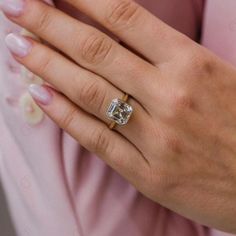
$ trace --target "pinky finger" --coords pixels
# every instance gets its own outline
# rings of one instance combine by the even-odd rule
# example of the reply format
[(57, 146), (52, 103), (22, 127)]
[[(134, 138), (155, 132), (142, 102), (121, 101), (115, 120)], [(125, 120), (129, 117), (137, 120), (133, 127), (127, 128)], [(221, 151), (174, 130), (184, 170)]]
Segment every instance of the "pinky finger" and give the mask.
[(138, 149), (125, 138), (118, 133), (108, 128), (107, 125), (84, 111), (68, 99), (62, 94), (50, 87), (45, 85), (42, 86), (34, 84), (29, 85), (29, 91), (35, 101), (46, 114), (63, 129), (73, 137), (83, 146), (91, 152), (96, 154), (110, 166), (134, 185), (138, 183), (139, 187), (143, 179), (141, 175), (147, 171), (143, 170), (148, 166)]

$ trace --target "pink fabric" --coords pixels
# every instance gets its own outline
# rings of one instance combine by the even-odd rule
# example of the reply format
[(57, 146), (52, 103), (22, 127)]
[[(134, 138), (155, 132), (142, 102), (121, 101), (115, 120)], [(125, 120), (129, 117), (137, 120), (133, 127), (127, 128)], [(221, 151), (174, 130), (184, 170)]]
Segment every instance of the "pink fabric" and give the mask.
[[(40, 124), (33, 126), (27, 124), (19, 107), (18, 100), (27, 88), (24, 80), (19, 75), (20, 66), (11, 58), (4, 45), (0, 42), (0, 163), (0, 175), (8, 200), (13, 220), (19, 236), (68, 236), (128, 236), (132, 235), (139, 236), (221, 236), (229, 235), (197, 224), (178, 215), (146, 198), (136, 190), (120, 176), (93, 154), (88, 152), (71, 137), (63, 131), (47, 117)], [(236, 63), (235, 53), (236, 47), (236, 20), (234, 12), (236, 5), (235, 0), (209, 0), (206, 9), (203, 36), (203, 44), (227, 60)], [(193, 38), (197, 40), (201, 26), (203, 7), (203, 0), (140, 0), (148, 9), (169, 24)], [(0, 41), (3, 42), (4, 36), (7, 32), (20, 30), (19, 28), (6, 21), (4, 17), (0, 15)], [(85, 20), (87, 19), (79, 14), (77, 18)], [(64, 8), (59, 1), (58, 6)]]
[[(235, 13), (236, 5), (236, 0), (206, 0), (205, 13), (203, 28), (202, 41), (203, 45), (208, 48), (216, 54), (236, 66), (236, 17)], [(216, 230), (211, 230), (212, 236), (227, 236), (231, 234), (226, 234)]]

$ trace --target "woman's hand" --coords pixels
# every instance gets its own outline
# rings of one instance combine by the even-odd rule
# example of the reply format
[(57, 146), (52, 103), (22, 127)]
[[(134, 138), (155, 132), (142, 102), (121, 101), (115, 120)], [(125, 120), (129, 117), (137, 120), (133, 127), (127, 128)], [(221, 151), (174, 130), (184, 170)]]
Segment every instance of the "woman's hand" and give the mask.
[[(13, 1), (1, 7), (11, 20), (38, 35), (64, 54), (54, 50), (31, 39), (22, 38), (11, 34), (6, 39), (7, 44), (17, 60), (56, 88), (59, 92), (47, 86), (30, 85), (30, 91), (42, 109), (61, 127), (69, 133), (90, 151), (95, 153), (149, 198), (182, 215), (206, 225), (236, 234), (236, 70), (193, 41), (166, 25), (133, 1), (125, 0), (67, 0), (74, 6), (99, 22), (118, 37), (131, 48), (132, 52), (111, 39), (107, 35), (92, 27), (76, 20), (62, 12), (39, 1), (27, 0), (23, 3), (18, 0)], [(127, 126), (116, 126), (115, 130), (110, 130), (107, 125), (111, 122), (106, 118), (106, 111), (113, 98), (121, 98), (124, 92), (132, 95), (128, 102), (133, 106), (134, 112)]]

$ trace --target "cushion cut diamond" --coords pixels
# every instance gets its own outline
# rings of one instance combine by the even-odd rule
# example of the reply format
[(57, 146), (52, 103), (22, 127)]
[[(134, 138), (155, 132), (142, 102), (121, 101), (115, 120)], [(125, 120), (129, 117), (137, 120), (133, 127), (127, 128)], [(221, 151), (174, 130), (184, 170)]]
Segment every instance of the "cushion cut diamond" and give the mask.
[(114, 120), (117, 124), (121, 125), (125, 125), (128, 121), (133, 111), (133, 108), (128, 104), (120, 99), (116, 98), (118, 99), (113, 99), (109, 107), (108, 106), (107, 114), (109, 118), (109, 119)]

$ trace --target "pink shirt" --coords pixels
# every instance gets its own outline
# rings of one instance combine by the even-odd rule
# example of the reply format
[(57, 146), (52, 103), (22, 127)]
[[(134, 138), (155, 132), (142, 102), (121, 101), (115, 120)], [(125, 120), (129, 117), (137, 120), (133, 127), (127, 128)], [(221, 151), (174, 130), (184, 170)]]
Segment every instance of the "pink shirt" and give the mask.
[[(189, 220), (151, 201), (138, 192), (124, 179), (93, 154), (90, 153), (81, 146), (71, 137), (45, 116), (35, 107), (27, 92), (27, 86), (32, 76), (21, 71), (22, 67), (13, 60), (6, 49), (4, 43), (0, 43), (0, 163), (0, 175), (8, 200), (13, 221), (19, 236), (117, 236), (223, 236), (230, 235), (203, 226)], [(205, 7), (202, 40), (204, 45), (225, 59), (236, 65), (236, 18), (235, 14), (236, 0), (208, 0)], [(147, 8), (166, 22), (196, 40), (198, 39), (203, 17), (203, 0), (138, 0)], [(0, 41), (2, 42), (7, 32), (20, 29), (7, 21), (4, 17), (0, 15), (1, 26), (0, 31)], [(79, 14), (79, 19), (86, 19)]]

